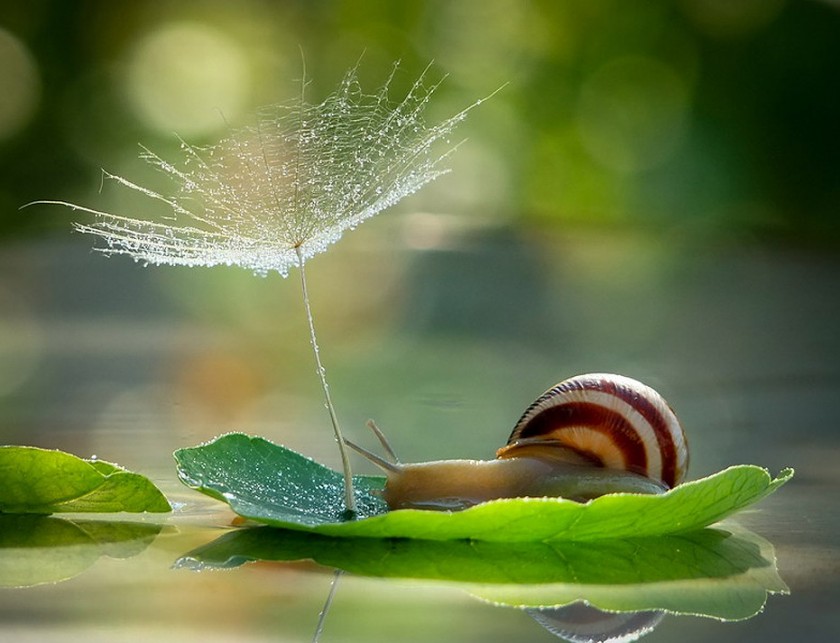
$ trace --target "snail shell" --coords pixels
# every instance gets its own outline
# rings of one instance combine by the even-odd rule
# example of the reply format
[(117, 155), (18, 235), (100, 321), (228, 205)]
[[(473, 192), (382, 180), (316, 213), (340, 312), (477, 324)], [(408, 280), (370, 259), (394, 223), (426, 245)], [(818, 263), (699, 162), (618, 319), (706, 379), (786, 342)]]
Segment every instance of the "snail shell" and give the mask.
[(584, 501), (612, 492), (660, 493), (683, 481), (688, 463), (687, 443), (679, 421), (664, 399), (653, 389), (630, 378), (608, 374), (587, 374), (568, 379), (552, 387), (530, 405), (515, 426), (507, 444), (498, 450), (496, 460), (451, 460), (406, 464), (399, 462), (385, 437), (373, 423), (369, 423), (390, 458), (386, 460), (350, 442), (345, 442), (387, 472), (387, 480), (383, 495), (390, 508), (462, 509), (487, 500), (500, 498), (552, 496)]
[(683, 430), (674, 412), (659, 393), (638, 381), (624, 376), (609, 374), (586, 374), (567, 379), (550, 388), (529, 406), (515, 426), (506, 445), (497, 451), (497, 458), (521, 457), (534, 449), (563, 448), (598, 465), (611, 469), (630, 471), (661, 482), (669, 489), (683, 481), (688, 465), (688, 448)]

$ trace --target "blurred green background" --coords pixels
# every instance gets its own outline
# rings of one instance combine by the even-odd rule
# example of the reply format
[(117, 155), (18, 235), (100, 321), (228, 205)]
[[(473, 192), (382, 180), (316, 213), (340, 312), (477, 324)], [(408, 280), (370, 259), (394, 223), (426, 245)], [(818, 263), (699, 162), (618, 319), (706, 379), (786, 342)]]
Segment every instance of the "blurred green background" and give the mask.
[(126, 173), (140, 142), (164, 153), (176, 132), (195, 144), (212, 138), (259, 106), (294, 96), (301, 66), (299, 46), (305, 53), (311, 100), (321, 99), (363, 52), (362, 81), (373, 90), (396, 59), (402, 60), (406, 83), (431, 61), (448, 77), (431, 110), (445, 115), (506, 84), (504, 89), (470, 118), (459, 132), (471, 140), (454, 161), (457, 174), (442, 200), (449, 211), (544, 228), (576, 226), (629, 226), (692, 236), (785, 240), (835, 245), (840, 239), (840, 78), (840, 14), (836, 2), (768, 0), (560, 1), (461, 0), (457, 2), (323, 1), (74, 2), (37, 0), (1, 4), (0, 22), (0, 236), (66, 232), (66, 211), (17, 211), (20, 204), (43, 198), (83, 199), (99, 188), (99, 168)]
[[(239, 269), (144, 268), (121, 256), (110, 260), (90, 251), (96, 240), (71, 233), (71, 223), (85, 216), (57, 206), (18, 207), (36, 199), (59, 199), (138, 218), (149, 216), (149, 201), (102, 179), (101, 169), (155, 187), (162, 177), (137, 158), (140, 143), (166, 158), (177, 158), (178, 134), (194, 145), (214, 141), (260, 106), (297, 97), (304, 51), (309, 101), (320, 102), (358, 59), (362, 86), (373, 92), (401, 59), (392, 94), (398, 98), (429, 63), (446, 79), (429, 104), (429, 120), (438, 122), (502, 87), (459, 126), (452, 142), (466, 139), (451, 159), (452, 172), (351, 234), (307, 265), (320, 340), (336, 406), (348, 437), (370, 446), (364, 420), (375, 417), (405, 461), (492, 456), (526, 406), (550, 384), (576, 373), (615, 370), (660, 389), (678, 412), (692, 443), (691, 479), (739, 462), (797, 469), (796, 479), (749, 516), (747, 524), (775, 542), (782, 574), (794, 592), (743, 627), (704, 621), (668, 621), (646, 640), (743, 641), (836, 640), (837, 558), (837, 491), (840, 405), (840, 223), (840, 6), (837, 2), (766, 0), (525, 0), (228, 2), (30, 0), (0, 3), (0, 439), (100, 456), (152, 476), (181, 507), (177, 520), (196, 520), (215, 534), (221, 522), (177, 482), (170, 452), (232, 430), (261, 434), (335, 467), (339, 462), (316, 381), (296, 277), (259, 279)], [(164, 541), (150, 570), (127, 575), (115, 564), (83, 581), (0, 601), (0, 639), (19, 640), (149, 640), (150, 622), (178, 640), (307, 640), (326, 591), (326, 577), (239, 575), (247, 590), (207, 574), (174, 583), (168, 566), (182, 551)], [(349, 629), (335, 640), (521, 640), (556, 640), (529, 621), (432, 590), (417, 602), (388, 583), (368, 602), (368, 592), (340, 592), (334, 622)], [(318, 585), (300, 608), (301, 584)]]
[[(103, 179), (101, 169), (160, 190), (161, 173), (137, 158), (141, 143), (167, 159), (178, 158), (178, 134), (194, 145), (215, 140), (266, 104), (298, 98), (304, 56), (308, 100), (319, 103), (357, 61), (364, 90), (375, 92), (401, 60), (391, 91), (398, 100), (432, 60), (434, 77), (447, 76), (428, 107), (429, 121), (438, 122), (496, 91), (458, 127), (451, 143), (466, 139), (449, 161), (453, 171), (343, 239), (309, 264), (316, 320), (339, 412), (355, 433), (370, 415), (408, 436), (406, 450), (416, 458), (490, 455), (527, 403), (557, 379), (593, 369), (622, 372), (653, 384), (679, 407), (686, 423), (721, 433), (693, 444), (695, 475), (728, 463), (724, 453), (752, 462), (756, 436), (769, 416), (786, 432), (795, 409), (807, 408), (813, 430), (834, 435), (840, 300), (836, 288), (840, 200), (840, 82), (840, 10), (829, 2), (695, 0), (661, 1), (258, 2), (4, 2), (0, 12), (0, 415), (8, 440), (79, 448), (124, 453), (117, 426), (149, 437), (146, 452), (168, 472), (170, 450), (233, 428), (268, 435), (332, 463), (336, 452), (328, 435), (307, 430), (323, 423), (297, 283), (235, 269), (142, 268), (125, 258), (105, 259), (89, 250), (98, 241), (71, 233), (70, 223), (88, 216), (55, 206), (18, 207), (36, 199), (59, 199), (138, 218), (153, 216), (150, 200)], [(428, 435), (460, 426), (443, 445)], [(792, 465), (779, 450), (766, 464)], [(819, 404), (790, 402), (818, 394)]]

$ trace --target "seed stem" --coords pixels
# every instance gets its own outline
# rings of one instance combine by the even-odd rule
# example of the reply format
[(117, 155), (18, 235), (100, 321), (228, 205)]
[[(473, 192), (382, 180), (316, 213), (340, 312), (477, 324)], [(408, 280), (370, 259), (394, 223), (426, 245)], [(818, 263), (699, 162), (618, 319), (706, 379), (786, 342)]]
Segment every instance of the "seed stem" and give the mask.
[(320, 355), (309, 298), (304, 266), (304, 259), (299, 245), (296, 250), (300, 275), (303, 298), (310, 334), (310, 341), (313, 349), (316, 365), (316, 370), (320, 380), (325, 400), (325, 405), (328, 411), (341, 458), (344, 478), (345, 504), (347, 511), (354, 515), (358, 512), (355, 500), (352, 477), (352, 473), (349, 456), (332, 402), (326, 377), (326, 372), (321, 362)]

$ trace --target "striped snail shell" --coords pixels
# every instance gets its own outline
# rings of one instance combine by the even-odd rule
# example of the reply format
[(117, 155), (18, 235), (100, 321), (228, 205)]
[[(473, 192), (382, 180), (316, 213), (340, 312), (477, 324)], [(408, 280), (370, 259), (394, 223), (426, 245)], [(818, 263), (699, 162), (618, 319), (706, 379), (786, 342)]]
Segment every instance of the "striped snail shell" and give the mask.
[(514, 428), (506, 445), (497, 451), (497, 458), (519, 457), (535, 447), (565, 449), (595, 464), (611, 469), (631, 471), (663, 483), (669, 489), (683, 481), (688, 465), (687, 441), (678, 419), (663, 397), (653, 389), (631, 378), (612, 374), (586, 374), (567, 379), (550, 388), (528, 407)]
[(492, 499), (518, 497), (560, 497), (583, 502), (604, 494), (618, 492), (661, 493), (684, 480), (688, 462), (687, 443), (679, 421), (664, 399), (650, 387), (627, 377), (608, 374), (588, 374), (574, 377), (553, 386), (530, 405), (515, 426), (507, 444), (498, 450), (495, 460), (448, 460), (401, 464), (383, 433), (372, 422), (368, 422), (388, 455), (388, 459), (380, 457), (349, 441), (345, 442), (385, 471), (388, 478), (382, 494), (390, 509), (415, 508), (446, 510), (462, 509)]

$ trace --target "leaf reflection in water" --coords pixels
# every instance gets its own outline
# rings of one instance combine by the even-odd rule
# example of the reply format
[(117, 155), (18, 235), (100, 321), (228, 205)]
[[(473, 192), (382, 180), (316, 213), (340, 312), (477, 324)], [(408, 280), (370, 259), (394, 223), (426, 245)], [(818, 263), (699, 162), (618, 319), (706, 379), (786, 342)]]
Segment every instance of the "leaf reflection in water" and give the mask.
[(33, 515), (0, 514), (0, 587), (26, 587), (63, 581), (74, 577), (88, 569), (102, 556), (124, 559), (138, 555), (152, 543), (161, 531), (162, 525), (147, 523), (72, 519)]
[[(426, 541), (402, 539), (332, 538), (267, 527), (238, 530), (184, 555), (175, 566), (194, 570), (234, 568), (253, 561), (309, 561), (366, 577), (426, 579), (454, 584), (479, 599), (493, 604), (525, 610), (550, 631), (574, 641), (599, 641), (594, 629), (587, 639), (584, 630), (593, 626), (573, 623), (581, 602), (601, 612), (599, 628), (606, 630), (623, 620), (625, 631), (614, 630), (613, 636), (642, 636), (659, 623), (658, 613), (687, 614), (728, 621), (752, 618), (764, 608), (768, 594), (789, 592), (778, 573), (773, 544), (731, 523), (722, 528), (706, 529), (679, 535), (584, 542), (518, 543), (494, 543), (470, 541)], [(640, 614), (639, 619), (616, 619), (615, 613)]]

